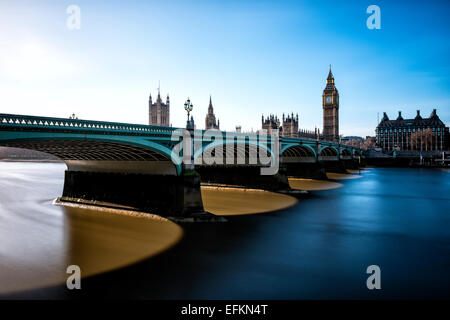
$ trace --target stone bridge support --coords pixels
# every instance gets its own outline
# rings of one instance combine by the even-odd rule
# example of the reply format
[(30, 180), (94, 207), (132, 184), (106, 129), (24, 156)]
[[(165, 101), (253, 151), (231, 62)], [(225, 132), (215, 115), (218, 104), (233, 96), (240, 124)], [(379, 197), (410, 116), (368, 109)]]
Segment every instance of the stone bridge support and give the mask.
[(347, 169), (358, 170), (360, 167), (359, 160), (357, 159), (349, 159), (347, 160), (342, 160), (343, 163), (346, 170)]
[(289, 176), (311, 179), (325, 180), (327, 179), (326, 172), (324, 167), (321, 163), (318, 162), (314, 163), (286, 163), (282, 165), (286, 168), (286, 174)]
[(261, 168), (257, 166), (229, 166), (212, 165), (208, 166), (200, 166), (196, 167), (196, 170), (200, 175), (202, 183), (215, 184), (219, 184), (249, 188), (263, 189), (270, 191), (289, 191), (290, 189), (289, 184), (285, 170), (284, 171), (281, 167), (276, 175), (261, 175)]
[(174, 217), (181, 218), (205, 215), (202, 202), (200, 186), (200, 176), (194, 173), (179, 176), (173, 175), (140, 174), (134, 173), (102, 172), (72, 171), (66, 170), (65, 175), (64, 188), (61, 201), (101, 205), (115, 207), (119, 206), (130, 207), (136, 210), (152, 213), (167, 217)]
[(343, 160), (339, 161), (323, 161), (321, 162), (326, 172), (335, 173), (349, 173), (346, 171), (346, 167)]

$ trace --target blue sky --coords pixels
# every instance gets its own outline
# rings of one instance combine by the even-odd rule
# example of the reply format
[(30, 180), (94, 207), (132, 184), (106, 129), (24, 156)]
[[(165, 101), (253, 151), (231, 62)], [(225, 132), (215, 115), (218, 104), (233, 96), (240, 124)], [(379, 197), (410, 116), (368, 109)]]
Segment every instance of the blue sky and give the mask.
[[(378, 113), (385, 111), (394, 119), (400, 109), (404, 117), (414, 117), (417, 109), (421, 109), (423, 115), (428, 116), (435, 107), (444, 123), (450, 124), (450, 79), (449, 56), (450, 23), (447, 16), (450, 6), (448, 1), (145, 1), (2, 1), (0, 7), (0, 112), (65, 117), (75, 112), (80, 118), (137, 123), (148, 123), (148, 94), (156, 95), (159, 80), (162, 95), (171, 94), (171, 121), (174, 126), (183, 126), (185, 122), (184, 100), (189, 96), (194, 104), (193, 114), (198, 128), (203, 128), (210, 94), (222, 129), (231, 130), (238, 124), (245, 130), (260, 129), (261, 113), (298, 113), (302, 129), (322, 128), (322, 112), (321, 97), (330, 63), (340, 95), (340, 128), (343, 135), (373, 135)], [(367, 6), (377, 4), (381, 10), (381, 30), (369, 30), (366, 26)], [(68, 30), (66, 8), (73, 3), (81, 8), (81, 30)]]

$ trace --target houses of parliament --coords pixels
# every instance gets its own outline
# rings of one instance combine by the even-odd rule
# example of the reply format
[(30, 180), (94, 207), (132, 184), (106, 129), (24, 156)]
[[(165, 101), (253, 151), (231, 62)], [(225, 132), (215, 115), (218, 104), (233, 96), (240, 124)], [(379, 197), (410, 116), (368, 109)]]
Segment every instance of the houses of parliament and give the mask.
[(294, 117), (293, 113), (287, 115), (287, 117), (283, 114), (281, 123), (277, 116), (272, 114), (266, 118), (262, 117), (262, 129), (265, 129), (270, 134), (273, 130), (278, 129), (281, 136), (288, 137), (294, 137), (320, 139), (328, 141), (339, 142), (339, 94), (335, 84), (335, 80), (330, 67), (325, 88), (322, 95), (323, 119), (323, 130), (321, 134), (317, 128), (313, 131), (303, 130), (299, 130), (299, 125), (298, 114)]
[[(293, 113), (282, 116), (282, 123), (277, 116), (272, 114), (265, 118), (262, 116), (261, 128), (266, 130), (269, 134), (276, 129), (279, 130), (281, 136), (288, 137), (296, 137), (314, 139), (322, 139), (328, 141), (339, 142), (339, 94), (335, 84), (335, 80), (330, 66), (328, 76), (326, 81), (326, 85), (322, 95), (323, 119), (323, 130), (321, 134), (318, 128), (313, 131), (299, 129), (299, 117)], [(155, 102), (153, 103), (151, 94), (149, 97), (149, 124), (159, 126), (171, 126), (170, 121), (170, 104), (169, 95), (167, 95), (165, 104), (161, 99), (159, 89), (158, 94)], [(214, 113), (211, 96), (210, 95), (208, 110), (205, 119), (205, 129), (215, 129), (220, 130), (220, 123)], [(196, 127), (192, 116), (190, 122), (192, 128)]]
[[(167, 95), (166, 102), (164, 103), (161, 98), (160, 93), (158, 88), (158, 93), (156, 101), (153, 104), (151, 93), (149, 99), (149, 125), (160, 126), (171, 126), (170, 119), (170, 102), (169, 95)], [(205, 119), (205, 129), (215, 129), (220, 130), (220, 121), (216, 117), (214, 112), (211, 95), (210, 97), (208, 109), (208, 112)], [(191, 127), (195, 128), (194, 118), (191, 115), (190, 121)]]

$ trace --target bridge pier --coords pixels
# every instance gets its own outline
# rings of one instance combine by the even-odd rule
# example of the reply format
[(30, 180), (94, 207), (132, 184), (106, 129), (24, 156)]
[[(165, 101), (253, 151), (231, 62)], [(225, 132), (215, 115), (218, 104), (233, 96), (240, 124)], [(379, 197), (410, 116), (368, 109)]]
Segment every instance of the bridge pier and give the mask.
[(287, 163), (282, 166), (286, 168), (286, 172), (288, 176), (311, 179), (326, 180), (327, 178), (325, 169), (322, 164), (318, 163)]
[(190, 217), (199, 217), (208, 215), (203, 208), (200, 186), (200, 176), (194, 172), (180, 176), (170, 175), (158, 175), (126, 173), (97, 172), (81, 171), (72, 171), (66, 170), (65, 175), (64, 188), (61, 201), (65, 201), (110, 206), (122, 206), (167, 217), (185, 218)]
[(351, 159), (347, 160), (343, 160), (343, 162), (345, 169), (349, 169), (358, 170), (360, 167), (358, 159)]
[(291, 190), (289, 184), (286, 173), (281, 167), (277, 174), (273, 175), (261, 175), (260, 170), (262, 169), (257, 166), (229, 166), (211, 165), (209, 166), (199, 166), (195, 168), (200, 174), (202, 184), (203, 183), (220, 184), (250, 188), (261, 189), (272, 191), (287, 191)]
[(324, 167), (326, 172), (335, 173), (347, 173), (345, 165), (343, 161), (322, 161), (323, 167)]

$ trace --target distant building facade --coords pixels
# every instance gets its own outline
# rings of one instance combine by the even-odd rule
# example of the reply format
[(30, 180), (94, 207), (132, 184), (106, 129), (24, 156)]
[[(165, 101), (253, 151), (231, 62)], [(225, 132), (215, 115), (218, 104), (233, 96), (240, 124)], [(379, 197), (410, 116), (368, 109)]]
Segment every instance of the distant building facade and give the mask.
[(327, 83), (322, 95), (323, 105), (323, 136), (324, 140), (329, 141), (339, 142), (339, 95), (338, 91), (335, 86), (334, 77), (331, 70), (331, 64), (329, 72), (327, 79)]
[(310, 139), (317, 140), (322, 139), (322, 136), (320, 134), (320, 130), (316, 128), (315, 129), (314, 131), (305, 129), (301, 129), (300, 128), (298, 137), (304, 139)]
[(272, 114), (271, 114), (267, 117), (265, 119), (263, 114), (262, 117), (262, 128), (263, 130), (267, 130), (267, 134), (271, 135), (273, 131), (274, 132), (279, 129), (280, 125), (280, 122), (277, 116)]
[(288, 114), (286, 118), (283, 112), (282, 121), (282, 125), (280, 135), (284, 137), (298, 137), (299, 133), (299, 129), (298, 122), (299, 124), (298, 117), (298, 113), (294, 119), (294, 113)]
[(422, 118), (420, 114), (420, 110), (417, 110), (417, 114), (415, 118), (411, 119), (404, 119), (399, 111), (398, 117), (394, 120), (390, 120), (385, 112), (381, 121), (376, 129), (376, 139), (377, 145), (385, 150), (423, 150), (427, 151), (440, 150), (448, 150), (449, 129), (439, 118), (434, 108), (429, 118)]
[(216, 119), (213, 108), (211, 96), (210, 97), (209, 105), (208, 110), (208, 112), (205, 119), (205, 129), (215, 129), (220, 130), (220, 123), (218, 118), (216, 123)]
[(158, 92), (157, 98), (155, 102), (156, 103), (152, 103), (152, 97), (150, 93), (149, 100), (149, 125), (162, 126), (170, 126), (170, 104), (169, 95), (167, 95), (166, 104), (162, 102), (159, 91)]
[(320, 131), (316, 127), (315, 131), (303, 129), (299, 129), (299, 121), (298, 114), (294, 115), (292, 112), (290, 115), (288, 113), (287, 118), (283, 113), (281, 124), (279, 118), (275, 115), (271, 114), (265, 118), (263, 114), (262, 119), (262, 129), (267, 131), (268, 134), (271, 134), (277, 128), (281, 137), (290, 137), (310, 139), (317, 139), (321, 138)]

